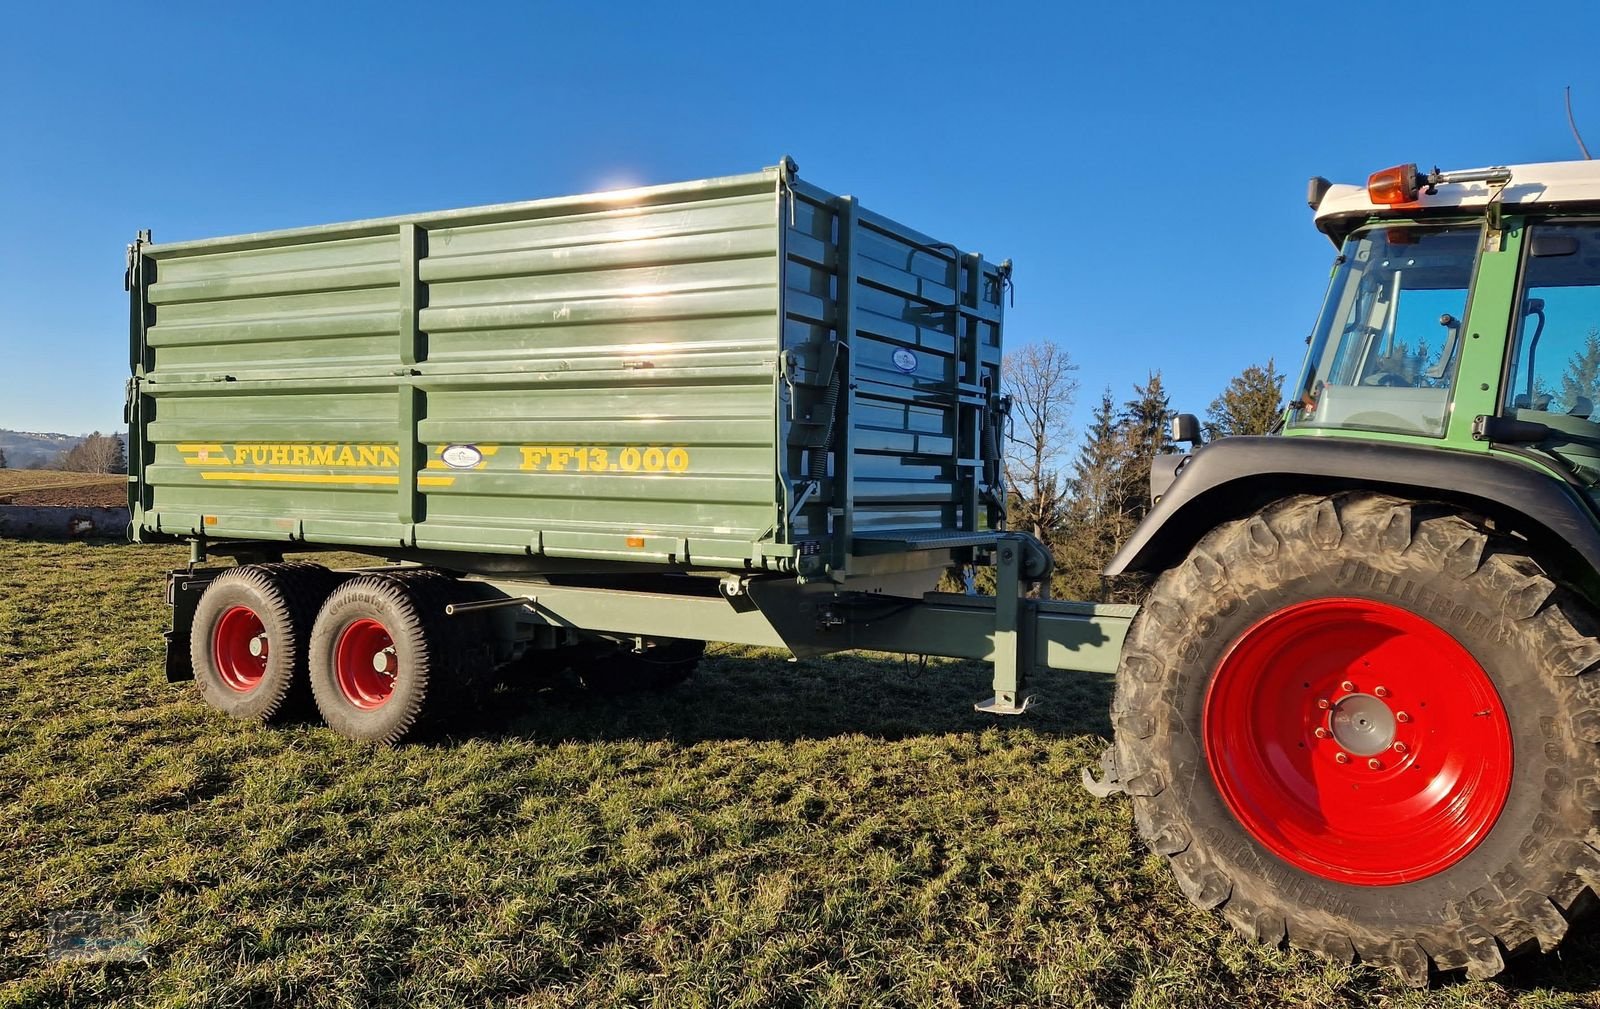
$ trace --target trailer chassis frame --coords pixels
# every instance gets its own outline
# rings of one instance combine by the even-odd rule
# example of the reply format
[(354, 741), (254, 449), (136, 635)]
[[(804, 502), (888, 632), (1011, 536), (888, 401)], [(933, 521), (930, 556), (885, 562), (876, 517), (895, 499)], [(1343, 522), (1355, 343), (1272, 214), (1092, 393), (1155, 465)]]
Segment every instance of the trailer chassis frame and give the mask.
[[(1022, 715), (1035, 700), (1026, 692), (1032, 675), (1043, 670), (1112, 674), (1137, 606), (1025, 598), (1024, 563), (1029, 542), (1022, 534), (1002, 534), (994, 551), (997, 582), (996, 596), (933, 592), (911, 597), (780, 577), (687, 578), (682, 591), (658, 591), (599, 584), (565, 584), (545, 579), (472, 575), (461, 579), (473, 588), (447, 606), (446, 615), (493, 609), (500, 618), (492, 623), (524, 650), (558, 638), (551, 631), (648, 638), (694, 638), (785, 650), (800, 658), (857, 650), (986, 661), (993, 665), (992, 694), (973, 705), (977, 711), (997, 715)], [(190, 679), (187, 640), (199, 595), (222, 568), (199, 568), (206, 554), (203, 546), (195, 552), (196, 565), (168, 574), (167, 601), (173, 608), (173, 627), (167, 634), (167, 679)], [(351, 575), (415, 568), (412, 564), (350, 570)]]

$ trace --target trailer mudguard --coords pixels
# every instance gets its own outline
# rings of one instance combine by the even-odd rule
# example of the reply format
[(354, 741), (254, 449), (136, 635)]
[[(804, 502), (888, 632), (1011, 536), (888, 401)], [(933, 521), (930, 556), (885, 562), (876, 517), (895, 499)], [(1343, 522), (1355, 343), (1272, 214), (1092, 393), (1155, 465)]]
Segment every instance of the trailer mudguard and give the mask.
[(1503, 456), (1340, 437), (1239, 436), (1221, 439), (1196, 451), (1105, 570), (1106, 576), (1159, 572), (1181, 561), (1205, 533), (1220, 523), (1249, 513), (1271, 500), (1299, 493), (1328, 493), (1347, 488), (1379, 490), (1414, 498), (1447, 502), (1486, 515), (1573, 562), (1568, 578), (1590, 581), (1600, 569), (1600, 534), (1594, 508), (1576, 486), (1519, 460)]

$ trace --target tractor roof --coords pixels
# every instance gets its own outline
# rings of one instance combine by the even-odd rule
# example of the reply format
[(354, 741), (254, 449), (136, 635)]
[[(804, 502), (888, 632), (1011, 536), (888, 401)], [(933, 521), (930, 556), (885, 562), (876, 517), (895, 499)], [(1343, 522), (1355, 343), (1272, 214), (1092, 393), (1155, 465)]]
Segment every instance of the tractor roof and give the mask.
[[(1485, 205), (1497, 187), (1485, 182), (1440, 184), (1434, 194), (1420, 193), (1414, 201), (1398, 204), (1373, 203), (1364, 185), (1334, 184), (1328, 188), (1316, 210), (1316, 226), (1336, 242), (1360, 223), (1373, 216), (1410, 217), (1418, 213), (1453, 208), (1478, 208)], [(1564, 161), (1509, 166), (1511, 178), (1499, 200), (1509, 207), (1550, 206), (1560, 204), (1600, 204), (1600, 161)]]

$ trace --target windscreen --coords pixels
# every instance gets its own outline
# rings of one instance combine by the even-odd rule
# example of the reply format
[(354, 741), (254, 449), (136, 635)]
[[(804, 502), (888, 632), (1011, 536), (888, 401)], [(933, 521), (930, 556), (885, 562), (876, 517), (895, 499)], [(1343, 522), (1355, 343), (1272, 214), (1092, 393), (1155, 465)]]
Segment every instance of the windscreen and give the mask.
[(1476, 224), (1434, 226), (1396, 225), (1361, 230), (1347, 239), (1336, 265), (1323, 311), (1313, 335), (1305, 374), (1291, 408), (1290, 427), (1355, 429), (1439, 436), (1444, 434), (1474, 266), (1481, 231)]

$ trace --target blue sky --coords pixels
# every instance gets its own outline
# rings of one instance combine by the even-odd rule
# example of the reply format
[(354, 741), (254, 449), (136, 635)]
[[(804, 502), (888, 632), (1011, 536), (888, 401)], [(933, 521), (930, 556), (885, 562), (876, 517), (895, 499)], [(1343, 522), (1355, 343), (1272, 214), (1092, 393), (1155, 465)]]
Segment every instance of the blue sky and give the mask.
[(1233, 373), (1270, 355), (1295, 372), (1322, 294), (1333, 249), (1312, 227), (1302, 196), (1309, 175), (1359, 182), (1372, 170), (1411, 159), (1450, 168), (1575, 157), (1560, 98), (1569, 83), (1591, 147), (1600, 148), (1600, 75), (1591, 70), (1600, 5), (1196, 3), (1056, 4), (315, 4), (30, 6), (11, 7), (0, 47), (0, 305), (0, 427), (74, 432), (118, 425), (127, 366), (123, 247), (139, 227), (173, 240), (748, 171), (792, 154), (806, 178), (937, 236), (1018, 264), (1008, 341), (1058, 340), (1080, 365), (1079, 428), (1106, 383), (1123, 399), (1150, 369), (1162, 368), (1176, 407), (1200, 413)]

